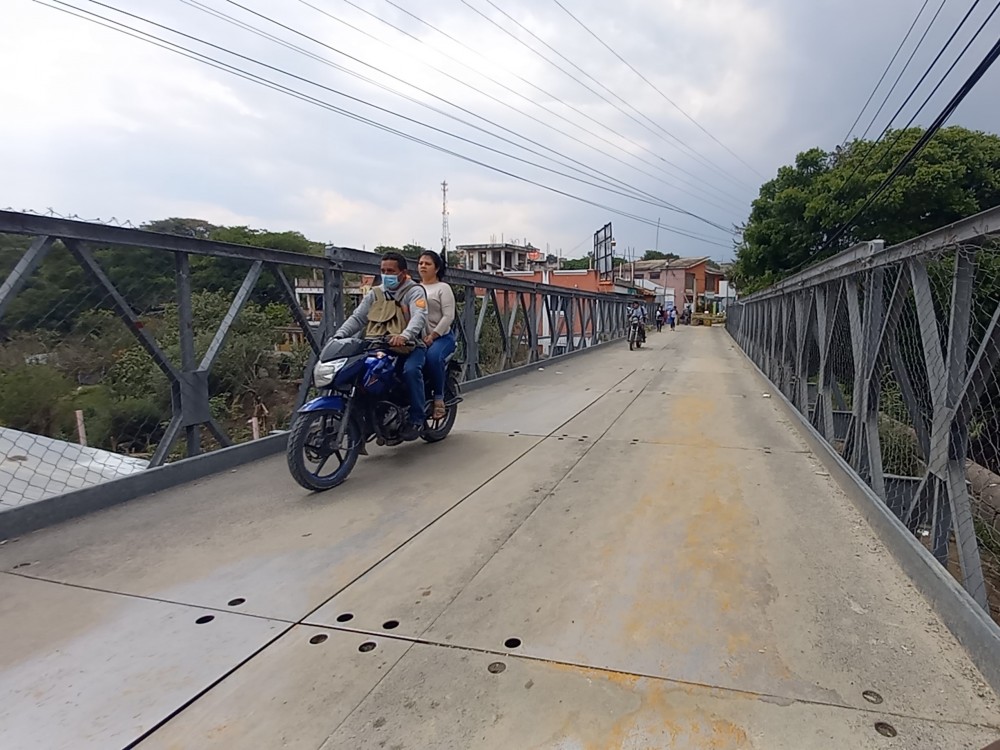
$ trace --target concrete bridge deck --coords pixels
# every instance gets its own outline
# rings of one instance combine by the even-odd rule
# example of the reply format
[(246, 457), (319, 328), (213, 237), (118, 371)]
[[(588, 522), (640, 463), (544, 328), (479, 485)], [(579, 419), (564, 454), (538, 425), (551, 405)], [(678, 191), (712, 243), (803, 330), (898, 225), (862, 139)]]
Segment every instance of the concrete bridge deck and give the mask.
[(633, 353), (620, 343), (470, 394), (454, 435), (442, 444), (404, 446), (361, 459), (349, 483), (331, 493), (310, 496), (293, 485), (280, 456), (37, 533), (0, 547), (0, 745), (4, 750), (82, 748), (478, 748), (741, 748), (802, 750), (812, 748), (981, 748), (1000, 737), (1000, 705), (967, 656), (788, 423), (764, 385), (721, 329), (687, 329), (650, 335), (649, 348)]

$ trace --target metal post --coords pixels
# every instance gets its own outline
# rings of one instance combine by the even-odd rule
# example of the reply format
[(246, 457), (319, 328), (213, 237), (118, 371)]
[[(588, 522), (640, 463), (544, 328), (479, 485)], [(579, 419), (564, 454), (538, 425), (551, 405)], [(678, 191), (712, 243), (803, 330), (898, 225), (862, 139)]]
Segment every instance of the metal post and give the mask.
[(477, 334), (476, 299), (475, 287), (468, 283), (464, 288), (464, 304), (461, 322), (466, 345), (465, 368), (465, 379), (470, 380), (480, 376), (479, 357), (479, 348)]
[[(182, 372), (186, 375), (193, 374), (196, 369), (193, 320), (190, 263), (188, 253), (178, 251), (175, 255), (175, 272), (178, 301), (178, 314)], [(196, 456), (201, 452), (200, 429), (196, 424), (186, 424), (185, 428), (187, 447), (187, 457)], [(179, 413), (183, 416), (184, 406), (178, 389), (179, 397), (174, 405), (175, 415)]]
[[(966, 375), (967, 354), (972, 313), (973, 286), (975, 271), (975, 251), (960, 248), (956, 254), (948, 338), (948, 373), (946, 387), (947, 396), (940, 424), (948, 422), (947, 449), (944, 489), (947, 494), (948, 507), (941, 507), (942, 515), (952, 520), (965, 587), (979, 604), (989, 611), (983, 574), (966, 479), (965, 466), (968, 438), (967, 422), (963, 413), (956, 413)], [(941, 543), (942, 554), (947, 555), (947, 536)], [(941, 527), (953, 526), (945, 521)]]

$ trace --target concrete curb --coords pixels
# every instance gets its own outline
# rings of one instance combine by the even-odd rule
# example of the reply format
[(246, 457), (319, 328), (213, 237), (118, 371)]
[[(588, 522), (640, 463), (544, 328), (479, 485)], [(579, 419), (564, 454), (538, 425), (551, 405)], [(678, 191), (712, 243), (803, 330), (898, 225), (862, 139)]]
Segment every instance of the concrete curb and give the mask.
[(282, 432), (250, 442), (229, 447), (124, 477), (41, 500), (0, 513), (0, 540), (13, 538), (182, 484), (237, 467), (243, 464), (283, 452), (287, 441), (287, 433)]
[[(287, 441), (287, 431), (253, 441), (186, 459), (117, 479), (48, 498), (0, 512), (0, 540), (14, 538), (51, 526), (236, 467), (240, 465), (283, 452)], [(474, 391), (533, 371), (607, 346), (624, 339), (616, 339), (555, 357), (487, 376), (462, 384), (463, 392)]]
[(730, 335), (732, 343), (761, 380), (795, 426), (799, 433), (889, 550), (949, 630), (964, 648), (985, 679), (996, 692), (1000, 693), (1000, 627), (913, 536), (906, 527), (805, 418), (779, 389), (748, 356)]

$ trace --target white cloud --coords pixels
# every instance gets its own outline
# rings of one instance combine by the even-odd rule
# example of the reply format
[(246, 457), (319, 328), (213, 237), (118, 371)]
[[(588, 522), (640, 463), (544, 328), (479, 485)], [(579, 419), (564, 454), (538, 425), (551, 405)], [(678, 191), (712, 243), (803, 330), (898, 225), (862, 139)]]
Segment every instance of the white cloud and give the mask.
[[(0, 96), (6, 111), (0, 122), (1, 204), (143, 220), (175, 215), (301, 231), (317, 239), (368, 247), (414, 241), (434, 247), (440, 238), (440, 181), (450, 182), (452, 241), (473, 242), (501, 235), (568, 250), (611, 219), (620, 246), (651, 247), (656, 229), (448, 156), (26, 0), (9, 0), (0, 30)], [(356, 1), (420, 39), (407, 38), (339, 0), (309, 1), (373, 36), (381, 43), (296, 1), (260, 0), (252, 5), (287, 29), (217, 0), (198, 1), (469, 122), (459, 123), (203, 13), (189, 4), (117, 0), (131, 11), (389, 110), (381, 113), (326, 90), (233, 57), (228, 61), (322, 100), (503, 169), (610, 206), (725, 241), (725, 235), (697, 220), (595, 189), (475, 146), (479, 142), (563, 172), (591, 168), (725, 225), (741, 221), (760, 181), (547, 0), (494, 0), (496, 4), (642, 113), (623, 114), (461, 4), (399, 2), (489, 59), (484, 60), (380, 0)], [(909, 4), (788, 0), (621, 0), (612, 7), (596, 0), (563, 0), (567, 7), (713, 134), (766, 175), (810, 145), (832, 146), (842, 137), (910, 17)], [(503, 18), (484, 0), (468, 2), (584, 81), (583, 75)], [(660, 249), (725, 256), (727, 251), (661, 231)], [(985, 95), (962, 108), (957, 121), (988, 128), (991, 116)], [(473, 125), (495, 131), (495, 124), (511, 129), (501, 135), (562, 161), (560, 166), (477, 131)], [(928, 39), (927, 51), (955, 25), (946, 12)], [(659, 128), (682, 140), (704, 156), (695, 160)], [(402, 86), (393, 76), (411, 82), (438, 97)], [(324, 44), (384, 70), (378, 73)], [(467, 143), (422, 125), (437, 127), (468, 139)], [(108, 14), (85, 0), (72, 0), (82, 7)], [(492, 75), (520, 97), (474, 71)], [(224, 59), (226, 53), (199, 46), (207, 54)], [(997, 87), (994, 74), (980, 88)], [(620, 100), (587, 82), (618, 105)], [(705, 157), (724, 171), (704, 166)]]

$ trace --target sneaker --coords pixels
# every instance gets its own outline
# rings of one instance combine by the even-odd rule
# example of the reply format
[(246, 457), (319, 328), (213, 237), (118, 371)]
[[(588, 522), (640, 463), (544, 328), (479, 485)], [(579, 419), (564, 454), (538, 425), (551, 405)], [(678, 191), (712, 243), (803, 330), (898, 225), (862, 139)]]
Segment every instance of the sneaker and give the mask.
[(423, 425), (415, 423), (408, 423), (401, 428), (400, 435), (401, 439), (406, 442), (417, 440), (420, 436)]

